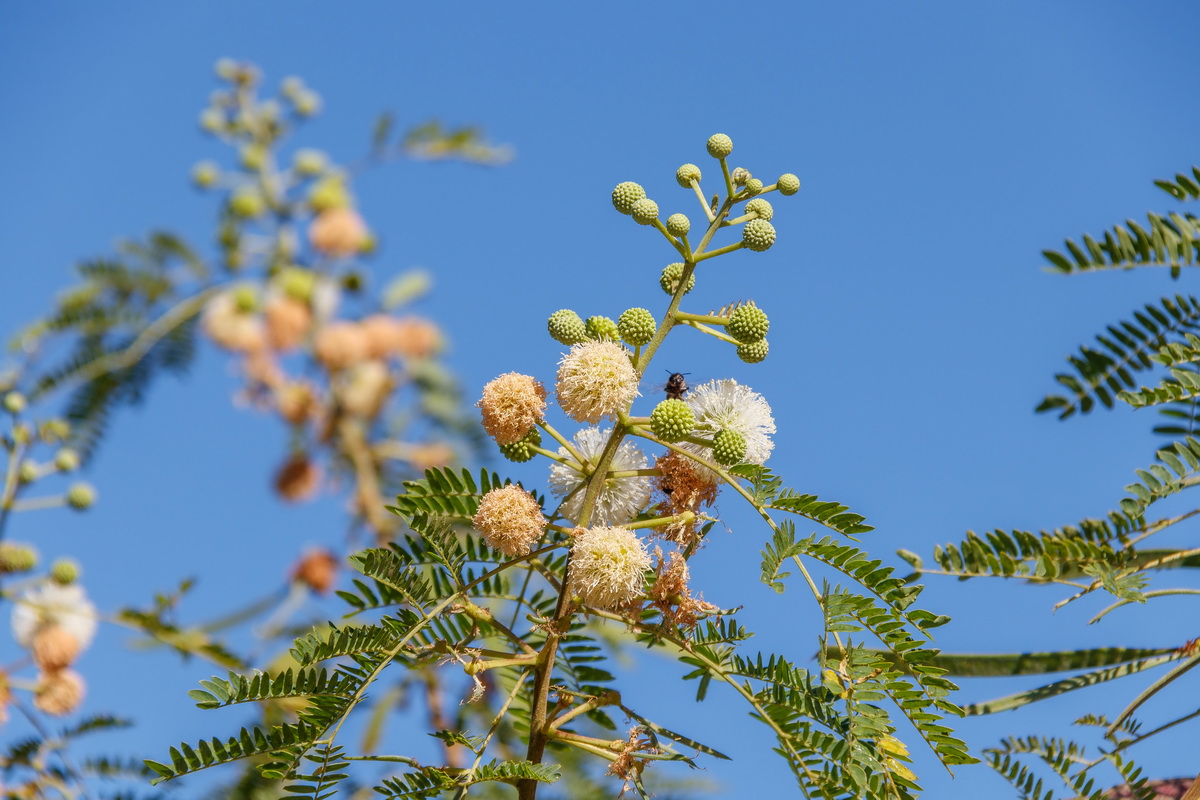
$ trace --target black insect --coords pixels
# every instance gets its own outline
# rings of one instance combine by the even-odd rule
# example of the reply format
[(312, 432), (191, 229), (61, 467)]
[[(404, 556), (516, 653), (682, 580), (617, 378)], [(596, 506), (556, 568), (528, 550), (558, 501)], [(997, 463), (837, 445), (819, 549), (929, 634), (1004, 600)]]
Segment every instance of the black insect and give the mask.
[(672, 399), (682, 400), (688, 391), (688, 386), (685, 379), (685, 375), (690, 373), (671, 373), (664, 387), (667, 398)]

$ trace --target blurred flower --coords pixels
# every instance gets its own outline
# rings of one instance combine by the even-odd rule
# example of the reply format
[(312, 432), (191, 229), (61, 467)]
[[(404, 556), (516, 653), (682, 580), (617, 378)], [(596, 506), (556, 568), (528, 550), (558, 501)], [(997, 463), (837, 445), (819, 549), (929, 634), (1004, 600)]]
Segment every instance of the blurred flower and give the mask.
[(332, 322), (319, 331), (315, 339), (315, 356), (329, 371), (343, 369), (366, 358), (367, 354), (367, 341), (360, 326), (353, 322)]
[[(776, 429), (770, 406), (761, 395), (731, 379), (713, 381), (691, 388), (685, 400), (693, 409), (696, 419), (695, 435), (709, 439), (721, 430), (731, 430), (741, 435), (746, 441), (746, 452), (743, 463), (762, 465), (772, 453), (773, 445), (770, 435), (775, 433)], [(684, 442), (681, 447), (706, 459), (711, 459), (711, 448)], [(703, 476), (716, 480), (716, 475), (698, 464), (695, 469)]]
[(354, 209), (347, 207), (336, 207), (322, 211), (314, 220), (309, 229), (309, 238), (314, 249), (331, 256), (342, 257), (353, 255), (360, 250), (368, 235), (368, 231), (361, 217)]
[(285, 420), (293, 424), (303, 423), (313, 415), (317, 407), (317, 397), (314, 389), (308, 382), (291, 382), (283, 385), (278, 391), (276, 398), (277, 407), (280, 414)]
[(30, 650), (35, 663), (41, 670), (48, 672), (65, 668), (73, 664), (82, 649), (80, 640), (69, 630), (59, 625), (52, 625), (40, 629), (34, 636)]
[(291, 350), (301, 344), (312, 323), (312, 315), (307, 303), (285, 295), (267, 301), (264, 310), (266, 325), (266, 340), (273, 349), (283, 352)]
[(202, 320), (203, 329), (218, 346), (237, 352), (249, 352), (260, 349), (266, 344), (266, 338), (262, 319), (246, 308), (244, 303), (239, 301), (239, 290), (230, 290), (221, 293), (209, 300), (205, 307)]
[(282, 498), (290, 502), (302, 502), (312, 498), (319, 487), (321, 479), (321, 469), (303, 453), (292, 456), (286, 461), (277, 472), (275, 480), (275, 488)]
[[(648, 503), (651, 490), (651, 478), (640, 476), (616, 478), (607, 478), (599, 492), (591, 517), (591, 523), (599, 525), (621, 524), (629, 521)], [(556, 496), (567, 498), (559, 511), (568, 519), (577, 523), (581, 511), (585, 493), (585, 477), (566, 448), (560, 447), (557, 454), (567, 459), (568, 463), (555, 462), (550, 469), (549, 487)], [(590, 427), (579, 431), (573, 439), (574, 446), (587, 461), (594, 464), (601, 454), (611, 429)], [(611, 462), (610, 471), (639, 470), (647, 467), (647, 459), (633, 443), (626, 439), (618, 448)]]
[(511, 557), (529, 553), (532, 545), (542, 537), (545, 527), (545, 520), (539, 504), (531, 494), (514, 483), (504, 487), (492, 490), (483, 496), (473, 520), (473, 525), (484, 537), (488, 545)]
[(34, 703), (35, 707), (47, 714), (59, 716), (67, 714), (75, 710), (81, 703), (85, 693), (85, 685), (81, 676), (70, 669), (61, 669), (42, 673), (35, 689)]
[(512, 372), (497, 377), (484, 386), (481, 399), (477, 404), (481, 411), (483, 428), (500, 444), (512, 444), (524, 438), (537, 422), (544, 418), (546, 391), (542, 384), (530, 376)]
[(371, 360), (353, 365), (349, 371), (349, 376), (340, 394), (341, 404), (346, 411), (354, 415), (369, 418), (377, 414), (391, 392), (392, 386), (391, 377), (387, 366), (383, 361)]
[(646, 547), (630, 529), (617, 527), (597, 527), (576, 532), (572, 547), (568, 575), (569, 590), (580, 596), (587, 604), (600, 608), (614, 610), (628, 605), (642, 595), (646, 570), (650, 569), (651, 561)]
[(307, 585), (309, 589), (320, 594), (327, 594), (332, 587), (335, 579), (338, 566), (338, 560), (334, 554), (327, 549), (314, 549), (306, 552), (296, 566), (292, 574), (292, 580)]
[(58, 627), (71, 634), (83, 649), (91, 643), (97, 628), (96, 608), (87, 598), (82, 586), (78, 584), (64, 585), (52, 582), (44, 582), (26, 591), (17, 599), (12, 618), (12, 627), (14, 638), (22, 647), (32, 648), (38, 632), (53, 627)]
[(427, 358), (435, 354), (441, 348), (442, 338), (440, 330), (433, 322), (419, 317), (409, 316), (395, 320), (395, 352), (403, 357), (411, 359)]
[(594, 423), (605, 417), (614, 418), (619, 411), (624, 411), (638, 394), (638, 378), (629, 358), (630, 354), (622, 345), (611, 341), (591, 341), (576, 345), (561, 359), (557, 375), (557, 399), (564, 411), (575, 421)]
[(422, 471), (426, 469), (445, 466), (453, 462), (455, 458), (455, 451), (449, 444), (439, 442), (428, 444), (412, 446), (407, 459), (415, 468)]

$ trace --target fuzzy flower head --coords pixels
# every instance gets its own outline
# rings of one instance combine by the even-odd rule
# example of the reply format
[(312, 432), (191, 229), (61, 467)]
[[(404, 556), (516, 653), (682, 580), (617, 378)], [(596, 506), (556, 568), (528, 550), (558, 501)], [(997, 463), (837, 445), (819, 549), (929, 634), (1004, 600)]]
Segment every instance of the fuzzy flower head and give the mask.
[(46, 582), (24, 592), (17, 601), (12, 615), (12, 629), (14, 637), (21, 646), (27, 648), (33, 647), (38, 634), (47, 629), (56, 628), (73, 636), (81, 649), (86, 648), (94, 636), (97, 626), (96, 610), (93, 604), (88, 600), (82, 587), (78, 584), (64, 585), (52, 582)]
[(510, 557), (529, 554), (532, 545), (540, 539), (544, 531), (545, 521), (539, 504), (531, 494), (514, 483), (504, 487), (491, 490), (481, 499), (477, 512), (472, 520), (476, 529), (481, 532), (489, 545)]
[[(653, 479), (635, 475), (634, 477), (608, 478), (599, 492), (591, 517), (591, 523), (599, 525), (618, 525), (630, 521), (649, 501)], [(582, 508), (585, 492), (585, 477), (566, 448), (559, 448), (558, 455), (565, 458), (567, 463), (555, 462), (551, 468), (549, 482), (550, 489), (557, 496), (566, 498), (560, 510), (567, 519), (577, 523)], [(575, 448), (588, 462), (595, 463), (601, 454), (611, 430), (591, 427), (579, 431), (572, 440)], [(611, 461), (610, 471), (638, 470), (646, 468), (648, 462), (643, 453), (631, 442), (627, 440), (622, 442)]]
[(597, 527), (578, 531), (575, 537), (571, 552), (568, 579), (570, 590), (581, 597), (588, 604), (597, 608), (612, 610), (627, 606), (642, 596), (646, 570), (651, 568), (651, 560), (646, 547), (632, 530), (618, 527)]
[(69, 669), (62, 669), (42, 674), (35, 689), (34, 704), (37, 709), (47, 714), (59, 716), (71, 713), (81, 704), (86, 690), (83, 679), (75, 672)]
[[(732, 379), (711, 381), (693, 388), (687, 395), (686, 402), (691, 406), (696, 418), (695, 435), (709, 439), (722, 430), (735, 431), (746, 440), (746, 452), (743, 462), (762, 465), (771, 454), (774, 445), (769, 436), (777, 431), (770, 407), (762, 396)], [(712, 457), (711, 448), (687, 443), (682, 446), (691, 452), (708, 459)]]
[(579, 422), (597, 423), (604, 417), (615, 418), (618, 412), (624, 411), (638, 394), (638, 379), (626, 348), (614, 341), (590, 341), (574, 346), (560, 361), (556, 385), (558, 402), (570, 417)]
[(502, 375), (485, 385), (481, 399), (477, 404), (481, 411), (483, 428), (501, 445), (513, 444), (523, 439), (539, 420), (544, 418), (546, 390), (542, 384), (530, 376), (513, 372)]

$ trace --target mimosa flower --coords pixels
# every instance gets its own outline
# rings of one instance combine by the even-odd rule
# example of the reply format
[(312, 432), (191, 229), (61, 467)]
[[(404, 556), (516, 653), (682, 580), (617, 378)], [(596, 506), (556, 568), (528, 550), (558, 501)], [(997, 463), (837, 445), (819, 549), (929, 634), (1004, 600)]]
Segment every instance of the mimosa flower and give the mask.
[[(629, 521), (648, 503), (652, 486), (652, 478), (643, 476), (606, 478), (593, 508), (590, 523), (598, 525), (618, 525)], [(555, 462), (550, 468), (549, 487), (556, 496), (567, 498), (559, 511), (572, 522), (578, 522), (585, 494), (585, 476), (566, 448), (559, 448), (558, 454), (567, 459), (567, 463)], [(591, 427), (578, 431), (573, 440), (574, 447), (589, 462), (596, 463), (612, 429)], [(640, 470), (647, 467), (647, 458), (632, 442), (625, 440), (618, 448), (610, 464), (610, 471)]]
[[(771, 454), (774, 445), (770, 437), (776, 430), (770, 407), (761, 395), (731, 379), (711, 381), (691, 389), (686, 398), (696, 417), (695, 435), (709, 439), (722, 430), (734, 431), (745, 439), (747, 449), (742, 463), (762, 465)], [(712, 459), (711, 448), (684, 442), (683, 448), (706, 459)], [(696, 467), (703, 477), (716, 479), (708, 469)]]
[(588, 604), (598, 608), (613, 610), (627, 606), (642, 596), (646, 571), (651, 567), (651, 560), (646, 547), (632, 530), (618, 527), (597, 527), (579, 531), (575, 537), (571, 552), (568, 579), (569, 590), (578, 595)]
[(564, 411), (574, 420), (595, 424), (605, 417), (615, 418), (618, 413), (624, 411), (638, 394), (638, 379), (625, 346), (612, 341), (591, 341), (573, 346), (560, 362), (557, 378), (557, 398)]
[(484, 537), (488, 545), (511, 557), (528, 554), (531, 548), (543, 535), (546, 522), (540, 506), (531, 494), (514, 483), (504, 487), (492, 490), (482, 497), (472, 524)]
[(481, 409), (483, 426), (498, 444), (504, 445), (516, 443), (525, 437), (537, 422), (544, 418), (546, 390), (542, 384), (530, 376), (512, 372), (500, 376), (486, 384), (477, 406)]

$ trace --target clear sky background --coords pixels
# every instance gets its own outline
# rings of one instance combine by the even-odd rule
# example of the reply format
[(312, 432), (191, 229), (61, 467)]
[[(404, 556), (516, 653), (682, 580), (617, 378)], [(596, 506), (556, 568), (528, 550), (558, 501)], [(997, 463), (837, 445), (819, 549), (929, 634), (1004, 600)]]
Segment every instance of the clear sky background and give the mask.
[[(383, 242), (375, 284), (414, 265), (431, 269), (438, 285), (419, 309), (445, 325), (454, 344), (450, 360), (473, 399), (487, 379), (512, 369), (550, 379), (561, 348), (544, 334), (544, 317), (561, 306), (615, 317), (628, 306), (663, 307), (656, 276), (672, 254), (659, 236), (612, 211), (608, 194), (619, 180), (640, 181), (666, 212), (696, 213), (694, 197), (674, 184), (674, 168), (690, 160), (712, 171), (703, 143), (715, 131), (733, 136), (736, 162), (765, 177), (795, 171), (804, 187), (794, 198), (773, 197), (780, 240), (769, 253), (725, 256), (703, 271), (696, 312), (749, 296), (772, 314), (771, 358), (753, 367), (705, 338), (675, 333), (655, 363), (700, 380), (735, 376), (771, 401), (779, 428), (772, 465), (793, 488), (846, 502), (878, 528), (863, 543), (882, 558), (901, 547), (923, 553), (970, 530), (1054, 527), (1109, 510), (1153, 451), (1151, 415), (1123, 409), (1065, 423), (1032, 412), (1071, 350), (1142, 303), (1191, 288), (1162, 271), (1063, 278), (1043, 273), (1039, 252), (1077, 234), (1175, 205), (1151, 183), (1196, 162), (1200, 111), (1193, 97), (1189, 41), (1200, 19), (1195, 3), (1058, 2), (509, 4), (145, 2), (11, 5), (0, 11), (0, 326), (6, 335), (46, 308), (78, 259), (109, 253), (117, 238), (168, 227), (207, 247), (215, 208), (187, 182), (192, 163), (230, 155), (195, 126), (221, 55), (258, 62), (271, 85), (294, 73), (323, 94), (325, 112), (296, 139), (347, 161), (364, 152), (375, 115), (391, 109), (402, 126), (436, 116), (450, 124), (477, 123), (518, 154), (504, 169), (401, 163), (374, 170), (355, 183), (363, 212)], [(83, 560), (89, 592), (103, 609), (140, 604), (191, 574), (202, 579), (187, 608), (199, 618), (223, 610), (222, 590), (273, 592), (304, 544), (340, 541), (340, 499), (282, 509), (267, 488), (286, 441), (279, 425), (231, 405), (234, 383), (225, 356), (208, 351), (188, 379), (159, 383), (145, 407), (122, 415), (89, 477), (102, 500), (86, 517), (51, 511), (17, 517), (11, 536)], [(1050, 614), (1061, 590), (931, 579), (922, 604), (955, 617), (936, 639), (945, 651), (999, 652), (1107, 645), (1175, 646), (1194, 634), (1194, 605), (1171, 599), (1085, 626), (1098, 604)], [(80, 665), (92, 688), (87, 708), (130, 714), (139, 725), (105, 747), (160, 758), (171, 743), (237, 731), (239, 711), (197, 712), (185, 694), (210, 668), (161, 653), (129, 653), (125, 632), (108, 626)], [(794, 786), (767, 733), (723, 693), (697, 706), (679, 668), (645, 657), (624, 690), (631, 705), (736, 757), (708, 768), (721, 797), (743, 797)], [(779, 598), (757, 580), (765, 530), (726, 501), (728, 527), (693, 564), (696, 586), (720, 606), (747, 605), (742, 621), (763, 634), (760, 646), (802, 656), (816, 650), (811, 598), (797, 584)], [(973, 747), (1067, 723), (1086, 711), (1116, 713), (1137, 687), (1120, 683), (959, 727)], [(960, 768), (955, 782), (923, 756), (918, 769), (929, 796), (1009, 797), (1011, 790), (985, 766)], [(1139, 754), (1156, 775), (1195, 774), (1195, 722)], [(960, 702), (982, 700), (1032, 685), (1015, 681), (964, 681)], [(1144, 718), (1156, 720), (1197, 685), (1194, 678)], [(511, 475), (543, 487), (544, 467), (524, 467)]]

